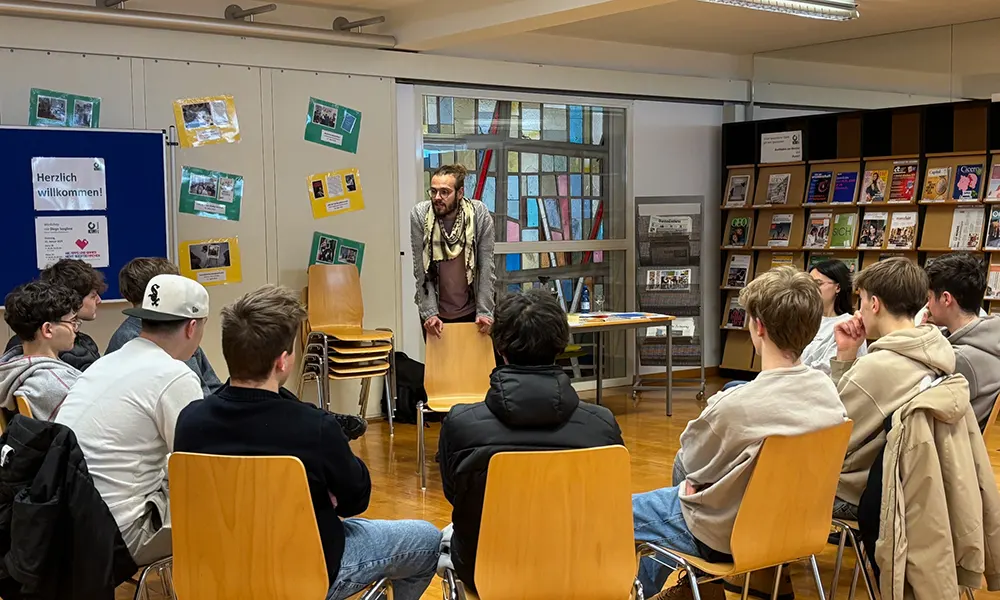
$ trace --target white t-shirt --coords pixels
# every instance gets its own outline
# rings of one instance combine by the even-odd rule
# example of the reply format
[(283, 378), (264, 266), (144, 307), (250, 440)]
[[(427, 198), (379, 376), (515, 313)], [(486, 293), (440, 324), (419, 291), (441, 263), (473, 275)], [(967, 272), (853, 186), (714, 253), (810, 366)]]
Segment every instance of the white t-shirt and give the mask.
[(59, 410), (55, 421), (71, 428), (77, 437), (96, 487), (122, 530), (143, 516), (146, 498), (159, 491), (166, 477), (167, 456), (172, 451), (176, 419), (183, 408), (204, 396), (199, 379), (186, 364), (173, 358), (153, 342), (143, 338), (136, 338), (125, 344), (120, 350), (100, 358), (83, 373), (71, 389)]
[[(804, 350), (801, 356), (801, 362), (810, 367), (822, 371), (828, 375), (831, 373), (830, 360), (836, 357), (837, 349), (834, 333), (834, 329), (837, 324), (851, 319), (853, 315), (846, 313), (832, 317), (822, 317), (821, 325), (814, 339)], [(867, 344), (863, 343), (858, 352), (859, 357), (867, 354)]]

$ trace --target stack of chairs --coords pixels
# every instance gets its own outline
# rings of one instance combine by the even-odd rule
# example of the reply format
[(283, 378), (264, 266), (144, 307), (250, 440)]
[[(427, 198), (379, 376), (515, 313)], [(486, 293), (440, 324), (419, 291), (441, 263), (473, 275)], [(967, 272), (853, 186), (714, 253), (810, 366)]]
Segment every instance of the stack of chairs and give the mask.
[(299, 384), (300, 394), (307, 381), (315, 381), (320, 405), (327, 410), (331, 409), (330, 380), (362, 379), (358, 414), (363, 418), (367, 413), (368, 397), (372, 378), (385, 375), (385, 390), (390, 402), (388, 413), (390, 434), (394, 434), (393, 417), (395, 402), (394, 335), (391, 329), (368, 330), (363, 328), (364, 309), (359, 272), (354, 265), (314, 265), (309, 268), (309, 285), (306, 291), (308, 320), (304, 325), (302, 338), (304, 342), (302, 375)]

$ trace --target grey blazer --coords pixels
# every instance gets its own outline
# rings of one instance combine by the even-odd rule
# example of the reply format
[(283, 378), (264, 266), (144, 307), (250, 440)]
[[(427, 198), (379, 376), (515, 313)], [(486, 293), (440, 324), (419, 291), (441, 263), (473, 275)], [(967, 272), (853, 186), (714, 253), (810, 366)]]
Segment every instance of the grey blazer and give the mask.
[[(475, 210), (475, 235), (474, 246), (476, 254), (476, 271), (473, 284), (477, 308), (477, 316), (484, 316), (492, 320), (494, 316), (495, 300), (494, 293), (495, 277), (494, 251), (495, 239), (493, 218), (486, 206), (481, 201), (471, 200)], [(424, 226), (427, 214), (431, 207), (431, 201), (422, 201), (412, 209), (410, 217), (410, 236), (416, 291), (415, 300), (422, 323), (439, 313), (437, 285), (425, 286), (425, 275), (423, 265), (423, 246)]]

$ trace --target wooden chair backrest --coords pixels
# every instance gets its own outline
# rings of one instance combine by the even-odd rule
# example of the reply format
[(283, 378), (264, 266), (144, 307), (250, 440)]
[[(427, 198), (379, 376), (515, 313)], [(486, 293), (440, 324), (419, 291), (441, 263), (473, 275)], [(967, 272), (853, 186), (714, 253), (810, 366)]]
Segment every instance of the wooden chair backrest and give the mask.
[(489, 465), (476, 564), (475, 578), (481, 600), (549, 600), (553, 598), (572, 598), (576, 600), (620, 600), (628, 598), (636, 573), (629, 453), (622, 445), (579, 450), (500, 453), (492, 457)]
[(168, 459), (172, 515), (173, 575), (177, 597), (186, 600), (226, 600), (234, 598), (252, 598), (256, 600), (324, 599), (328, 592), (328, 575), (304, 468), (296, 457), (237, 457), (175, 453)]
[(310, 325), (314, 328), (335, 326), (357, 328), (363, 327), (364, 307), (359, 272), (354, 265), (321, 265), (317, 264), (309, 267), (308, 297), (307, 304)]
[(491, 337), (479, 332), (477, 324), (472, 323), (445, 324), (441, 338), (428, 334), (426, 342), (424, 386), (429, 399), (440, 399), (474, 397), (481, 401), (490, 387), (490, 376), (496, 365)]
[(32, 411), (29, 404), (24, 396), (15, 395), (17, 409), (17, 413), (28, 418), (34, 418)]
[(732, 554), (737, 572), (745, 572), (820, 553), (825, 549), (830, 528), (832, 509), (840, 474), (853, 425), (852, 420), (833, 427), (797, 436), (774, 436), (765, 440), (759, 453), (746, 492), (740, 504), (731, 539)]
[(999, 393), (997, 398), (996, 398), (987, 423), (983, 431), (983, 438), (986, 439), (991, 429), (1000, 415), (1000, 395)]

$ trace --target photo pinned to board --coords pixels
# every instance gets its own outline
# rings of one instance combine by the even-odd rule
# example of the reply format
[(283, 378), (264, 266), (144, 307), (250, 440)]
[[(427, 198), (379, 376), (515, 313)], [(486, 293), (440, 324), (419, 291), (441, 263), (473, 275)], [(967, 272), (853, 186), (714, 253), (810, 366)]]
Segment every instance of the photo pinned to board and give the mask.
[(361, 126), (361, 112), (353, 109), (315, 98), (310, 97), (304, 135), (304, 140), (353, 153), (357, 153), (358, 143)]
[(314, 219), (321, 219), (329, 216), (342, 214), (361, 210), (365, 207), (360, 177), (357, 169), (345, 169), (343, 170), (314, 174), (307, 177), (307, 187)]
[(238, 237), (186, 241), (181, 242), (178, 254), (180, 271), (182, 275), (198, 282), (205, 286), (220, 285), (242, 282), (242, 273)]
[(174, 115), (181, 146), (189, 148), (222, 143), (237, 143), (240, 139), (240, 130), (233, 96), (229, 95), (212, 96), (174, 100)]
[(179, 212), (203, 217), (234, 221), (239, 221), (243, 194), (244, 180), (242, 176), (188, 166), (183, 166), (182, 171), (182, 179), (179, 202)]
[(360, 274), (362, 266), (365, 248), (365, 243), (315, 231), (310, 254), (309, 265), (319, 264), (334, 265), (350, 264), (356, 266)]
[(101, 98), (73, 94), (51, 90), (32, 88), (30, 91), (29, 126), (95, 128), (100, 127), (100, 118)]

